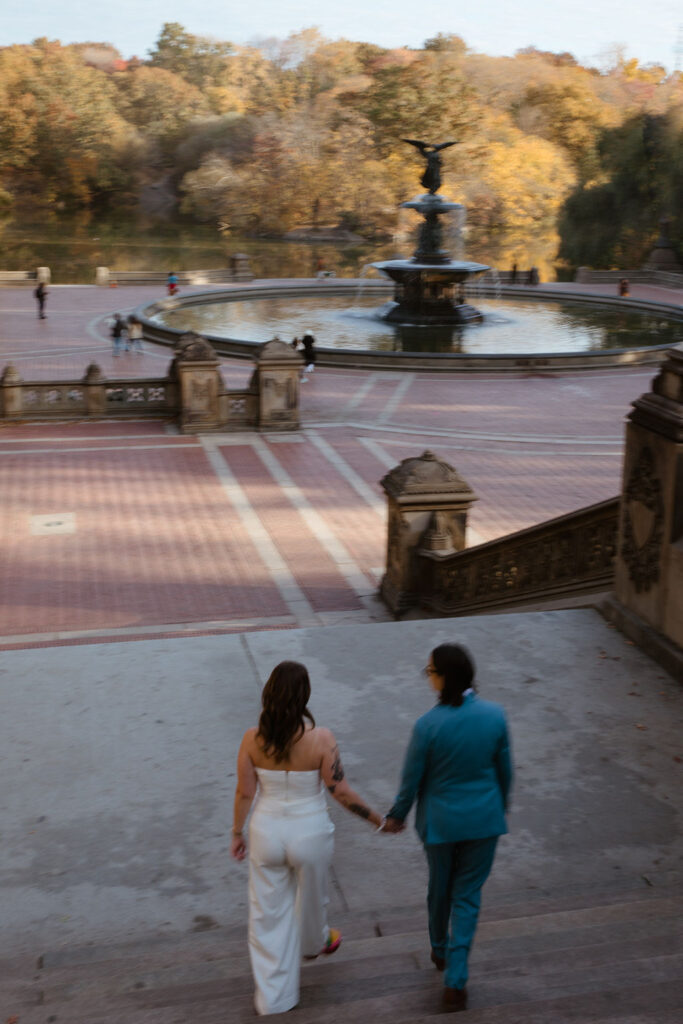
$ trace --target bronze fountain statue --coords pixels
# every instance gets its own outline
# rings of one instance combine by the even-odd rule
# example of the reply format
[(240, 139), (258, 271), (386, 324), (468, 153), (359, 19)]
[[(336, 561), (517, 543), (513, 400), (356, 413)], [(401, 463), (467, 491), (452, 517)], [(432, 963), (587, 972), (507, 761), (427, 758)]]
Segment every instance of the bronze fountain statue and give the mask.
[(480, 264), (452, 260), (449, 252), (442, 247), (442, 228), (440, 219), (444, 214), (463, 209), (461, 204), (448, 202), (436, 194), (441, 186), (441, 151), (456, 144), (452, 141), (436, 144), (410, 139), (402, 139), (418, 149), (427, 162), (420, 181), (428, 193), (400, 205), (405, 208), (417, 210), (424, 219), (418, 233), (418, 245), (411, 259), (398, 259), (373, 263), (375, 267), (395, 281), (394, 301), (387, 304), (382, 313), (383, 318), (392, 322), (416, 325), (437, 325), (462, 324), (482, 320), (482, 315), (479, 310), (465, 302), (465, 282), (479, 276), (490, 268)]

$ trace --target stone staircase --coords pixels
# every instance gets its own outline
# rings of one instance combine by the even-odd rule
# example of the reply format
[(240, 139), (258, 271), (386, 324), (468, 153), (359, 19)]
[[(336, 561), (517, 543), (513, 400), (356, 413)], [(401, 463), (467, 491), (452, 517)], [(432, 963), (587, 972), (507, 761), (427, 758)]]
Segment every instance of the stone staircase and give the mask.
[[(483, 915), (471, 960), (470, 1009), (462, 1020), (478, 1024), (680, 1024), (683, 1020), (683, 900), (679, 888), (648, 887), (634, 889), (565, 891), (559, 895), (491, 897)], [(0, 962), (0, 978), (4, 978), (0, 1020), (14, 1024), (236, 1024), (254, 1019), (253, 992), (244, 927), (191, 932), (183, 937), (142, 939), (125, 945), (70, 948)], [(424, 907), (334, 916), (344, 933), (342, 948), (333, 956), (302, 966), (300, 1005), (286, 1016), (287, 1024), (334, 1024), (432, 1021), (442, 1017), (439, 1001), (442, 978), (430, 964)]]

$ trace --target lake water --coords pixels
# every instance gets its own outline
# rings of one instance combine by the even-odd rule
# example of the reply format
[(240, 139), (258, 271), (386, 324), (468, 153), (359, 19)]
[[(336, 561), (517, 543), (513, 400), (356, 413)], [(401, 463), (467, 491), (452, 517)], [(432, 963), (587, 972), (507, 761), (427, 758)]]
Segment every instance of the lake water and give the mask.
[[(221, 235), (215, 227), (178, 220), (164, 220), (127, 216), (101, 218), (60, 214), (33, 221), (24, 217), (0, 219), (0, 269), (31, 270), (38, 266), (51, 267), (53, 283), (94, 283), (96, 266), (106, 266), (114, 270), (171, 271), (226, 268), (232, 252), (248, 253), (253, 273), (260, 278), (312, 277), (320, 260), (340, 277), (358, 277), (367, 263), (377, 260), (410, 255), (416, 244), (412, 238), (380, 243), (341, 244), (298, 242)], [(552, 234), (531, 239), (510, 235), (482, 238), (471, 232), (466, 239), (467, 258), (496, 267), (509, 269), (515, 261), (520, 268), (539, 267), (542, 280), (555, 280), (556, 272), (553, 262), (559, 240)], [(455, 257), (463, 258), (448, 241)]]

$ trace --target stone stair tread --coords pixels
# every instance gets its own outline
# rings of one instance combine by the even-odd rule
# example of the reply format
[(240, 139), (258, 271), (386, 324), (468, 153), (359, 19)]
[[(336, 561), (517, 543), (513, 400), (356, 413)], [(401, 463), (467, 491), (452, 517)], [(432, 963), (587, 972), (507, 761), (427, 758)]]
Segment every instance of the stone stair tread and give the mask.
[[(617, 948), (612, 956), (606, 950), (601, 962), (593, 949), (586, 949), (579, 957), (569, 958), (563, 952), (552, 960), (537, 953), (531, 960), (510, 957), (505, 969), (475, 973), (477, 997), (493, 1004), (534, 1001), (541, 995), (561, 997), (582, 995), (587, 989), (598, 994), (602, 986), (618, 984), (627, 987), (634, 976), (655, 986), (683, 977), (683, 954), (660, 953), (656, 956), (653, 949), (625, 959), (623, 951)], [(421, 1006), (425, 993), (438, 992), (441, 980), (429, 962), (423, 942), (419, 956), (409, 952), (387, 953), (359, 960), (329, 960), (303, 969), (301, 979), (302, 1005), (296, 1012), (302, 1022), (314, 1021), (322, 1006), (338, 1006), (368, 998), (378, 989), (385, 993), (401, 993), (401, 1012), (409, 1002), (412, 1015), (428, 1012), (429, 1006)], [(251, 1005), (253, 985), (248, 968), (236, 976), (187, 980), (177, 976), (172, 984), (151, 989), (133, 987), (124, 992), (110, 993), (88, 987), (73, 1000), (60, 1001), (52, 999), (48, 990), (43, 1006), (59, 1017), (66, 1012), (70, 1022), (96, 1005), (104, 1020), (108, 1014), (125, 1011), (132, 1024), (140, 1012), (165, 1008), (174, 1010), (183, 1004), (203, 1006), (202, 1014), (226, 1000), (226, 984), (229, 988), (229, 1007), (246, 1013)], [(373, 1019), (384, 1020), (384, 1011), (381, 1005), (373, 1010)], [(383, 947), (387, 940), (376, 940)]]
[[(484, 966), (488, 978), (522, 974), (529, 968), (541, 973), (553, 973), (557, 961), (578, 965), (610, 963), (617, 957), (631, 961), (647, 956), (679, 952), (683, 943), (683, 923), (678, 900), (658, 899), (582, 910), (481, 924), (472, 957), (472, 967)], [(183, 957), (183, 938), (159, 949), (132, 964), (128, 958), (33, 971), (22, 989), (15, 984), (15, 1001), (24, 1005), (35, 1000), (35, 991), (42, 991), (49, 1004), (78, 1003), (96, 997), (108, 1001), (133, 992), (145, 998), (151, 991), (173, 990), (180, 985), (204, 985), (221, 995), (227, 982), (237, 985), (241, 976), (250, 977), (246, 936), (231, 942), (236, 951), (221, 947), (222, 955), (206, 950), (203, 960)], [(345, 941), (338, 957), (316, 961), (315, 983), (333, 979), (341, 971), (347, 977), (365, 977), (368, 964), (379, 967), (388, 960), (401, 960), (407, 968), (430, 969), (427, 935), (424, 926), (420, 931)], [(308, 985), (307, 970), (303, 969), (302, 985)]]
[[(552, 970), (558, 958), (564, 963), (605, 962), (616, 959), (636, 959), (645, 953), (652, 955), (680, 952), (683, 947), (683, 925), (678, 917), (633, 922), (624, 936), (622, 921), (618, 925), (598, 926), (548, 935), (542, 933), (500, 940), (482, 937), (476, 942), (471, 959), (473, 970), (480, 964), (490, 973), (521, 972), (530, 964), (536, 970)], [(34, 987), (42, 990), (51, 1001), (87, 998), (89, 992), (99, 991), (100, 995), (109, 998), (138, 989), (147, 991), (166, 986), (171, 978), (174, 984), (213, 982), (222, 983), (249, 973), (250, 966), (246, 941), (240, 945), (240, 954), (185, 962), (178, 956), (167, 955), (165, 963), (141, 961), (133, 967), (128, 961), (100, 962), (86, 970), (69, 968), (33, 973)], [(330, 960), (321, 959), (315, 964), (317, 980), (323, 980), (325, 975), (343, 968), (347, 975), (363, 974), (367, 964), (390, 958), (410, 958), (413, 967), (430, 968), (426, 929), (422, 932), (368, 939), (345, 941), (339, 954)]]
[[(515, 999), (493, 1005), (485, 1005), (489, 997), (478, 985), (471, 993), (467, 1024), (617, 1024), (679, 1024), (683, 1016), (683, 981), (680, 976), (674, 980), (633, 985), (616, 985), (604, 990), (523, 1000)], [(444, 1019), (439, 1009), (440, 984), (426, 984), (422, 979), (418, 987), (394, 987), (377, 996), (358, 993), (359, 998), (331, 1002), (323, 999), (306, 1005), (306, 994), (302, 992), (302, 1005), (285, 1015), (271, 1015), (274, 1024), (281, 1018), (291, 1024), (386, 1024), (392, 1021), (433, 1024)], [(102, 1013), (90, 1010), (75, 1014), (52, 1014), (47, 1006), (20, 1015), (21, 1024), (45, 1024), (51, 1017), (58, 1024), (122, 1024), (185, 1024), (240, 1024), (254, 1016), (250, 997), (232, 996), (209, 1002), (178, 1001), (173, 1005), (149, 1008), (116, 1007)]]

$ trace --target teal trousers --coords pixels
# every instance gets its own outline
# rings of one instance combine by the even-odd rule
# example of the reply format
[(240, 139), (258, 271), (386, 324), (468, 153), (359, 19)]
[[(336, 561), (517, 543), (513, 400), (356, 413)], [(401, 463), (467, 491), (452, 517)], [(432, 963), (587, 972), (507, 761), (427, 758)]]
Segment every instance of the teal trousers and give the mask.
[(447, 987), (464, 989), (468, 976), (468, 957), (476, 929), (481, 902), (481, 890), (491, 870), (498, 841), (496, 837), (442, 844), (426, 844), (425, 848), (429, 869), (428, 908), (430, 941), (434, 953), (446, 961), (444, 982)]

